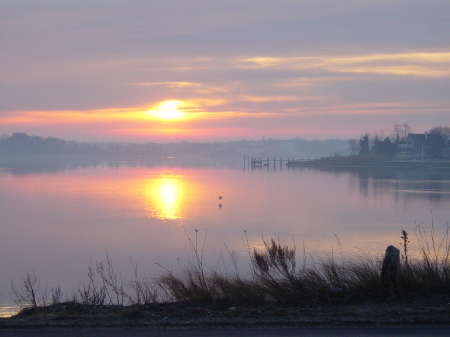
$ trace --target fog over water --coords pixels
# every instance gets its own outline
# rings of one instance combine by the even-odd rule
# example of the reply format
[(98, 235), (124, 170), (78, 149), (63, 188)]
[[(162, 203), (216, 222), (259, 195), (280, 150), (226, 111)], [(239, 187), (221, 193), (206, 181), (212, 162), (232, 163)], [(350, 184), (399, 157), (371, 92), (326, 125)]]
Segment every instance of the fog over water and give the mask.
[(359, 255), (380, 256), (390, 243), (400, 248), (402, 228), (410, 233), (411, 247), (415, 244), (414, 227), (419, 223), (430, 227), (432, 218), (438, 234), (443, 233), (450, 219), (450, 173), (438, 171), (414, 171), (364, 170), (342, 171), (298, 168), (292, 169), (269, 166), (258, 169), (247, 169), (242, 158), (230, 160), (214, 159), (202, 163), (174, 158), (160, 158), (146, 161), (98, 162), (93, 165), (43, 165), (33, 167), (5, 165), (0, 169), (0, 255), (0, 306), (9, 306), (12, 302), (10, 282), (19, 283), (26, 273), (34, 271), (40, 276), (41, 290), (61, 285), (64, 293), (70, 296), (87, 278), (87, 270), (91, 261), (105, 260), (106, 252), (125, 280), (132, 280), (133, 264), (137, 264), (140, 275), (155, 276), (163, 270), (156, 262), (171, 270), (191, 261), (188, 236), (204, 244), (204, 263), (214, 269), (218, 264), (232, 268), (225, 245), (239, 254), (239, 266), (245, 273), (248, 263), (245, 241), (258, 248), (262, 243), (261, 237), (278, 239), (284, 243), (306, 248), (313, 255), (340, 253), (339, 239), (345, 257), (353, 257)]

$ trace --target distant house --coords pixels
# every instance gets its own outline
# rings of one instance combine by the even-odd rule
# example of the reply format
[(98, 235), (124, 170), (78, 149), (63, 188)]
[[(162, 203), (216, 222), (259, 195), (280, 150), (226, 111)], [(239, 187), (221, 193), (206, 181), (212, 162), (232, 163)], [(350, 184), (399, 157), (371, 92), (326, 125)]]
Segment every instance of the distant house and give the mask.
[(428, 134), (426, 131), (425, 134), (409, 134), (407, 138), (406, 138), (404, 142), (398, 144), (398, 152), (397, 157), (419, 158), (431, 158), (431, 145), (428, 138)]

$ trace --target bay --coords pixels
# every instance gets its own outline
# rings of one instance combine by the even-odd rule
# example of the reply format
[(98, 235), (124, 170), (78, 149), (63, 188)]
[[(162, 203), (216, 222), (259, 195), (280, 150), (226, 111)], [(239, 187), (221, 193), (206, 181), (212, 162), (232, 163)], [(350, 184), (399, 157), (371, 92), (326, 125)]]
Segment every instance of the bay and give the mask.
[(295, 244), (300, 254), (305, 250), (313, 256), (336, 254), (351, 258), (362, 255), (381, 256), (388, 245), (401, 246), (401, 230), (407, 230), (414, 248), (414, 228), (422, 224), (430, 231), (432, 222), (438, 235), (444, 234), (450, 220), (450, 173), (442, 171), (413, 171), (369, 170), (337, 171), (309, 168), (265, 167), (250, 170), (238, 159), (229, 164), (222, 160), (203, 165), (167, 158), (162, 161), (98, 162), (94, 165), (46, 166), (17, 168), (5, 166), (0, 169), (0, 314), (7, 315), (13, 305), (10, 282), (19, 285), (25, 274), (34, 271), (40, 278), (40, 292), (61, 286), (64, 294), (74, 294), (87, 278), (89, 264), (109, 258), (125, 282), (131, 281), (136, 264), (141, 276), (155, 277), (165, 269), (175, 270), (193, 260), (189, 240), (200, 249), (205, 266), (212, 268), (233, 268), (228, 251), (235, 251), (238, 255), (238, 265), (244, 273), (248, 265), (248, 247), (260, 249), (264, 239), (273, 238), (289, 245)]

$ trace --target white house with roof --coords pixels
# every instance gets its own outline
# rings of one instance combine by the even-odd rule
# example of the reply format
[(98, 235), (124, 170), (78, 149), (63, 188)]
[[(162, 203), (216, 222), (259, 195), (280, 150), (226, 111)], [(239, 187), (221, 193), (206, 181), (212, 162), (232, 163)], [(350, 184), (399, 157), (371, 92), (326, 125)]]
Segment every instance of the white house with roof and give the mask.
[(450, 158), (450, 137), (445, 138), (445, 144), (438, 145), (441, 150), (435, 150), (436, 144), (436, 140), (433, 142), (432, 136), (426, 132), (423, 134), (409, 134), (407, 138), (402, 142), (398, 144), (398, 151), (397, 156), (398, 158), (417, 159), (422, 159), (439, 158), (439, 151), (441, 158)]
[(397, 155), (398, 157), (419, 158), (427, 158), (431, 155), (430, 149), (430, 145), (428, 141), (428, 133), (426, 132), (423, 134), (412, 134), (414, 133), (409, 134), (404, 141), (398, 144), (398, 148), (399, 150)]

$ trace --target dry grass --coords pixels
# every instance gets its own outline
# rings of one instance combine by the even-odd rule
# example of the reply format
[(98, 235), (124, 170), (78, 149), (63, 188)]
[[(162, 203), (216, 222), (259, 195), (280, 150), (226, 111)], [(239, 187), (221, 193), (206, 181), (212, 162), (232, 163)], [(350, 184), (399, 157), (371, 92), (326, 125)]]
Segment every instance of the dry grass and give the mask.
[[(405, 253), (405, 254), (401, 277), (402, 292), (404, 296), (413, 295), (419, 295), (426, 296), (430, 294), (450, 295), (450, 246), (449, 235), (450, 225), (447, 223), (446, 231), (439, 237), (435, 231), (434, 220), (428, 230), (424, 225), (416, 225), (415, 230), (415, 235), (418, 245), (419, 257), (411, 261)], [(403, 231), (404, 236), (407, 233)]]
[[(387, 300), (381, 279), (382, 260), (368, 257), (346, 260), (342, 254), (336, 259), (333, 254), (326, 258), (314, 258), (306, 253), (305, 248), (299, 256), (295, 244), (289, 246), (272, 239), (263, 241), (263, 251), (247, 246), (250, 262), (250, 271), (245, 277), (241, 276), (236, 263), (237, 257), (235, 253), (227, 249), (234, 267), (232, 271), (225, 269), (207, 269), (203, 262), (203, 254), (206, 238), (200, 241), (196, 230), (194, 240), (187, 235), (192, 254), (192, 262), (185, 265), (180, 265), (178, 271), (171, 271), (163, 267), (163, 273), (159, 277), (150, 279), (139, 276), (136, 264), (134, 280), (126, 282), (114, 269), (111, 259), (106, 255), (106, 262), (101, 261), (91, 265), (88, 270), (88, 282), (80, 285), (77, 293), (68, 297), (63, 295), (60, 288), (52, 289), (49, 297), (46, 290), (39, 292), (40, 285), (39, 278), (35, 273), (28, 274), (19, 286), (11, 285), (17, 302), (23, 309), (68, 301), (91, 305), (142, 305), (150, 303), (175, 302), (188, 302), (219, 303), (233, 305), (257, 305), (261, 304), (294, 305), (342, 304), (361, 303), (368, 300)], [(428, 298), (432, 295), (450, 299), (450, 258), (449, 225), (439, 240), (432, 223), (431, 229), (427, 230), (423, 225), (416, 226), (415, 235), (420, 256), (413, 259), (407, 256), (410, 242), (406, 232), (402, 231), (403, 249), (398, 298)]]
[[(303, 252), (303, 258), (298, 256), (295, 244), (290, 247), (272, 239), (267, 241), (263, 239), (264, 247), (262, 251), (248, 248), (251, 264), (251, 273), (243, 280), (238, 273), (231, 274), (205, 271), (200, 259), (193, 259), (199, 263), (186, 266), (180, 272), (172, 273), (168, 271), (156, 281), (171, 301), (197, 301), (251, 304), (265, 304), (346, 303), (352, 303), (375, 299), (380, 300), (388, 299), (381, 280), (382, 259), (363, 257), (347, 261), (342, 254), (338, 259), (333, 256), (316, 260)], [(401, 266), (398, 298), (424, 298), (436, 296), (450, 296), (450, 266), (449, 262), (450, 244), (448, 237), (449, 227), (438, 241), (433, 222), (429, 233), (423, 225), (416, 227), (416, 237), (420, 257), (412, 259), (408, 256), (409, 240), (406, 232), (402, 230), (403, 249), (404, 253)]]

